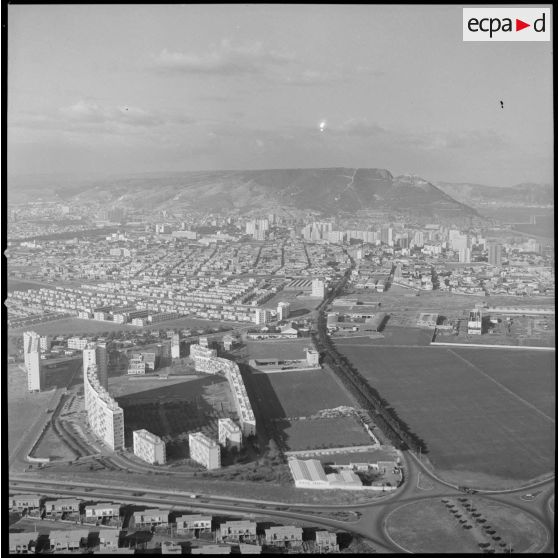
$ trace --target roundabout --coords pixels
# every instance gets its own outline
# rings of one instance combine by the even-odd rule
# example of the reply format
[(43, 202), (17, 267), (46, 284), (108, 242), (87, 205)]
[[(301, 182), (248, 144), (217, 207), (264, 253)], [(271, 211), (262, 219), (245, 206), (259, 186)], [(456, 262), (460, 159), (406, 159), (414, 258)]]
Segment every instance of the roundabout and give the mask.
[(486, 498), (474, 496), (454, 496), (422, 499), (416, 502), (404, 504), (396, 508), (385, 517), (383, 527), (385, 535), (394, 546), (407, 553), (453, 553), (457, 552), (472, 553), (484, 552), (499, 553), (507, 552), (522, 553), (532, 553), (541, 552), (546, 546), (549, 540), (549, 532), (532, 514)]

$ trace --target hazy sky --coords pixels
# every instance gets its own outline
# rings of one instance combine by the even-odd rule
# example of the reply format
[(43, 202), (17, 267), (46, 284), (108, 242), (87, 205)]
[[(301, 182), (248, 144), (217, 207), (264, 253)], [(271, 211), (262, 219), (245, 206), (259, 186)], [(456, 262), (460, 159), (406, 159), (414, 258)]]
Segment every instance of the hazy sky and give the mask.
[(13, 6), (8, 7), (8, 171), (12, 173), (73, 172), (134, 172), (179, 170), (317, 167), (343, 166), (388, 168), (393, 174), (414, 173), (432, 181), (466, 181), (502, 186), (528, 181), (553, 181), (552, 43), (462, 42), (462, 8), (458, 6), (374, 6), (217, 5)]

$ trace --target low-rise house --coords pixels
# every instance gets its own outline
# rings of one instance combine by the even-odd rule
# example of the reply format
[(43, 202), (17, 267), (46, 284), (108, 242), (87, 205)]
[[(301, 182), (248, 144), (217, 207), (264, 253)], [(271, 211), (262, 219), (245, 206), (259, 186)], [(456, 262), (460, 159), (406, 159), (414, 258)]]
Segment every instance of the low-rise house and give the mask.
[(182, 546), (179, 544), (175, 543), (171, 541), (164, 541), (161, 545), (161, 554), (182, 554)]
[(28, 554), (35, 553), (39, 533), (33, 532), (29, 532), (25, 533), (9, 533), (9, 554)]
[(135, 527), (145, 527), (168, 526), (169, 518), (169, 510), (153, 509), (148, 509), (142, 511), (134, 512), (133, 518)]
[(108, 520), (119, 519), (120, 511), (120, 505), (112, 503), (98, 503), (85, 506), (85, 521), (89, 523), (94, 522), (101, 521), (104, 519)]
[(49, 535), (50, 546), (50, 550), (59, 551), (77, 550), (86, 546), (89, 533), (88, 529), (80, 529), (76, 530), (52, 530)]
[(99, 544), (100, 550), (112, 551), (119, 547), (120, 531), (115, 529), (101, 529), (99, 532)]
[(81, 500), (68, 498), (61, 499), (53, 500), (45, 502), (45, 512), (47, 517), (54, 517), (59, 516), (79, 514)]
[(315, 544), (319, 551), (323, 553), (326, 552), (339, 552), (339, 547), (337, 543), (337, 534), (332, 532), (326, 531), (315, 531)]
[(261, 554), (262, 550), (262, 546), (258, 544), (239, 543), (239, 549), (241, 554)]
[(243, 542), (251, 540), (256, 540), (256, 524), (254, 521), (246, 520), (238, 520), (236, 521), (228, 521), (220, 525), (217, 535), (217, 539), (224, 541), (236, 541)]
[(287, 542), (291, 546), (298, 546), (302, 545), (302, 536), (303, 532), (302, 528), (293, 526), (273, 526), (265, 530), (265, 540), (268, 545), (279, 546), (285, 546)]
[(185, 534), (198, 532), (211, 532), (212, 517), (199, 514), (192, 514), (188, 515), (184, 515), (176, 517), (176, 530), (177, 534)]
[(31, 510), (35, 509), (39, 509), (41, 505), (42, 496), (33, 494), (23, 494), (21, 495), (14, 495), (9, 497), (10, 510), (15, 511)]
[(229, 545), (210, 544), (212, 545), (207, 545), (198, 547), (194, 547), (190, 549), (190, 554), (210, 554), (208, 555), (217, 554), (230, 554), (232, 549), (233, 548)]

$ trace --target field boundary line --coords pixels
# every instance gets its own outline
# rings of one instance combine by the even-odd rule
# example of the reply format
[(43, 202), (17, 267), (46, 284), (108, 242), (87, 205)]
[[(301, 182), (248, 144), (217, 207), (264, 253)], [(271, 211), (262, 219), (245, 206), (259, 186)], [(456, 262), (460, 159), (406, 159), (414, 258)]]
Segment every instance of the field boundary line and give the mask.
[(552, 423), (555, 424), (555, 420), (536, 407), (536, 406), (527, 401), (483, 371), (465, 358), (450, 349), (449, 352), (450, 352), (464, 362), (469, 366), (494, 383), (523, 403), (534, 410), (539, 414), (547, 419)]
[(495, 345), (487, 344), (479, 344), (459, 343), (437, 342), (432, 342), (429, 346), (433, 347), (437, 346), (448, 347), (462, 347), (469, 348), (467, 347), (478, 348), (485, 348), (508, 349), (533, 350), (538, 350), (555, 351), (555, 347), (548, 347), (526, 346)]

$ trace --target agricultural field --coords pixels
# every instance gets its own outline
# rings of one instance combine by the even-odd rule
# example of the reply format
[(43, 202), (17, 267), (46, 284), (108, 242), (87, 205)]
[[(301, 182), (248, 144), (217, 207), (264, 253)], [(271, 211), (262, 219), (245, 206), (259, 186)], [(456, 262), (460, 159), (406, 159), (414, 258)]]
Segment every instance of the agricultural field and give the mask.
[(483, 548), (490, 548), (499, 553), (511, 548), (514, 553), (533, 553), (541, 551), (546, 542), (545, 529), (534, 517), (516, 509), (479, 498), (455, 498), (433, 499), (400, 506), (388, 515), (386, 522), (387, 534), (399, 545), (408, 552), (417, 553), (481, 553)]
[(289, 451), (298, 451), (322, 448), (330, 448), (350, 446), (369, 445), (374, 442), (355, 417), (339, 417), (335, 418), (304, 420), (290, 421), (290, 425), (283, 431), (283, 442)]
[(554, 414), (551, 409), (554, 404), (554, 354), (545, 352), (491, 349), (450, 349), (438, 347), (402, 348), (345, 346), (338, 344), (339, 348), (397, 413), (416, 435), (426, 442), (428, 458), (440, 475), (451, 481), (488, 488), (508, 487), (547, 474), (553, 470), (555, 441)]
[(352, 406), (354, 403), (336, 381), (329, 370), (318, 370), (269, 374), (254, 372), (244, 375), (246, 387), (253, 406), (258, 406), (267, 419), (280, 419), (288, 417), (308, 417), (320, 410), (344, 406)]

